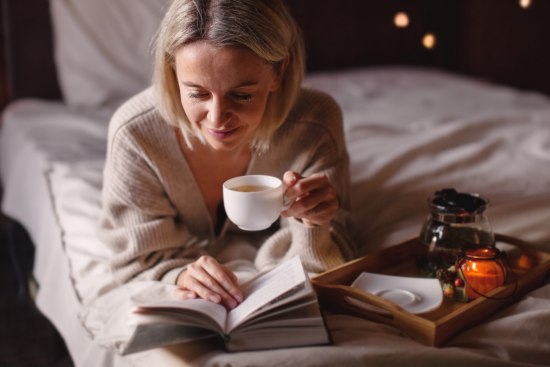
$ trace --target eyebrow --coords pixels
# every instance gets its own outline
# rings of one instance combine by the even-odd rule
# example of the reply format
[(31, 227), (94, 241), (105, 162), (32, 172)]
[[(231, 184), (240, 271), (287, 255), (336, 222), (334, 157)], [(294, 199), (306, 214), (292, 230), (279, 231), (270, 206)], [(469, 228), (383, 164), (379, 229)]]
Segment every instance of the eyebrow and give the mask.
[[(231, 89), (246, 87), (255, 86), (259, 84), (259, 82), (253, 81), (246, 81), (238, 85), (231, 87)], [(180, 81), (180, 83), (187, 87), (197, 87), (202, 88), (204, 87), (200, 85), (195, 83), (190, 82)]]

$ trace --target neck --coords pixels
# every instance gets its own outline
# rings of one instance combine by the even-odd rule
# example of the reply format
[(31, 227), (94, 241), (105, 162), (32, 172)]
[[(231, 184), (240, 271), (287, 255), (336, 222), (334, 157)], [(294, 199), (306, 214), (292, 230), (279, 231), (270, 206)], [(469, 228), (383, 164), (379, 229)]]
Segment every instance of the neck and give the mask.
[(193, 160), (197, 159), (203, 162), (215, 162), (222, 163), (226, 166), (233, 166), (242, 167), (243, 163), (247, 165), (250, 160), (253, 152), (249, 146), (244, 146), (232, 151), (222, 151), (213, 149), (209, 144), (201, 142), (200, 140), (194, 137), (190, 137), (190, 147), (184, 140), (182, 132), (179, 130), (178, 135), (180, 142), (180, 146), (186, 157), (193, 157)]

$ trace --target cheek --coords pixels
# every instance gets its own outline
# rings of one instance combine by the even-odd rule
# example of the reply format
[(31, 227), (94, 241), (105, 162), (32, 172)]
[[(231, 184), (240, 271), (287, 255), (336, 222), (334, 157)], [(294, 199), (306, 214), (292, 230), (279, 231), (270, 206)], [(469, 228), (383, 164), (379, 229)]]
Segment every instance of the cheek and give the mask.
[(180, 102), (183, 109), (187, 117), (190, 121), (194, 123), (200, 118), (201, 112), (201, 108), (195, 104), (187, 102), (183, 99), (180, 99)]
[(257, 120), (258, 119), (261, 119), (263, 116), (267, 107), (267, 104), (269, 95), (261, 96), (261, 98), (258, 98), (253, 104), (249, 105), (247, 109), (247, 114), (248, 112), (250, 116), (255, 116)]
[(265, 110), (265, 104), (259, 104), (252, 106), (247, 106), (248, 108), (242, 110), (237, 113), (240, 120), (245, 122), (249, 125), (255, 126), (259, 125), (262, 120)]

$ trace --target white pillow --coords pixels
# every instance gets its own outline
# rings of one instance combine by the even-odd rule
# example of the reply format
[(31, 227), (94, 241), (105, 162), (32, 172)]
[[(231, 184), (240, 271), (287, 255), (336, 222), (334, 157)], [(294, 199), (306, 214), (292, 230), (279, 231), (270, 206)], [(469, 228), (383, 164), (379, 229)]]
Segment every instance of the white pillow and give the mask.
[(115, 107), (129, 97), (150, 85), (152, 68), (151, 41), (170, 0), (50, 0), (54, 38), (56, 66), (64, 99), (68, 105), (79, 108)]

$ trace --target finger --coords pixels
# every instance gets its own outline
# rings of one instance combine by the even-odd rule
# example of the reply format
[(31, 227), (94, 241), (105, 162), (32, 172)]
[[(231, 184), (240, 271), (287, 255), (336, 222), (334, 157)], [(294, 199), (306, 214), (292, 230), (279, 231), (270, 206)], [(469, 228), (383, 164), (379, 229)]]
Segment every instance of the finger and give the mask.
[(285, 205), (287, 205), (291, 202), (294, 201), (295, 198), (292, 193), (292, 190), (288, 190), (294, 186), (300, 179), (301, 181), (302, 177), (299, 173), (291, 171), (286, 171), (283, 176), (283, 183), (285, 187), (285, 191), (284, 196)]
[(283, 176), (283, 181), (286, 187), (292, 187), (296, 182), (302, 178), (298, 173), (291, 171), (286, 171)]
[(306, 178), (301, 178), (293, 187), (294, 191), (297, 191), (299, 195), (318, 189), (322, 188), (326, 186), (332, 186), (330, 182), (326, 176), (322, 174), (314, 174)]
[(291, 171), (286, 171), (283, 176), (283, 181), (285, 189), (283, 196), (283, 211), (290, 207), (295, 199), (293, 195), (292, 190), (288, 190), (295, 185), (298, 180), (302, 178), (298, 173)]
[(306, 216), (315, 216), (326, 211), (327, 210), (336, 211), (338, 207), (337, 195), (335, 190), (331, 185), (326, 185), (308, 192), (297, 199), (290, 208), (283, 212), (283, 215), (302, 218)]
[(192, 277), (186, 285), (189, 288), (197, 292), (201, 297), (217, 303), (222, 303), (230, 308), (234, 307), (243, 300), (242, 293), (237, 284), (236, 277), (229, 275), (230, 271), (220, 264), (213, 258), (208, 256), (204, 256), (188, 267), (188, 272)]
[(215, 261), (216, 262), (208, 263), (208, 268), (206, 269), (229, 296), (239, 303), (243, 301), (243, 294), (238, 284), (238, 280), (235, 274), (231, 270)]
[(306, 178), (300, 178), (293, 186), (288, 188), (285, 193), (287, 197), (293, 200), (298, 200), (309, 195), (312, 191), (322, 189), (327, 186), (332, 186), (328, 179), (324, 175), (320, 174), (315, 174)]
[[(238, 279), (236, 275), (231, 270), (224, 266), (223, 265), (222, 269), (231, 280), (233, 284), (238, 284)], [(243, 292), (240, 292), (240, 288), (238, 288), (239, 292), (241, 293)]]
[(326, 223), (330, 222), (335, 216), (339, 206), (337, 200), (333, 200), (329, 201), (325, 201), (321, 203), (313, 208), (303, 213), (300, 217), (303, 221), (312, 224), (320, 225)]
[(282, 216), (293, 216), (294, 214), (287, 212), (288, 209), (293, 206), (295, 202), (309, 195), (311, 191), (330, 185), (330, 183), (323, 174), (315, 174), (309, 177), (305, 178), (296, 173), (289, 171), (286, 174), (290, 177), (292, 173), (297, 180), (286, 189), (283, 202), (283, 209)]
[(217, 291), (212, 289), (212, 285), (214, 282), (207, 273), (200, 269), (191, 270), (191, 267), (185, 275), (185, 284), (186, 288), (196, 293), (198, 297), (208, 300), (215, 303), (220, 303), (222, 299), (221, 295)]
[(338, 208), (337, 201), (335, 200), (328, 201), (322, 202), (313, 208), (309, 210), (307, 210), (301, 218), (304, 219), (308, 219), (312, 220), (317, 219), (331, 219), (336, 212)]
[(176, 288), (174, 291), (174, 297), (178, 299), (183, 300), (193, 299), (197, 298), (197, 296), (196, 292), (186, 289), (180, 288)]

